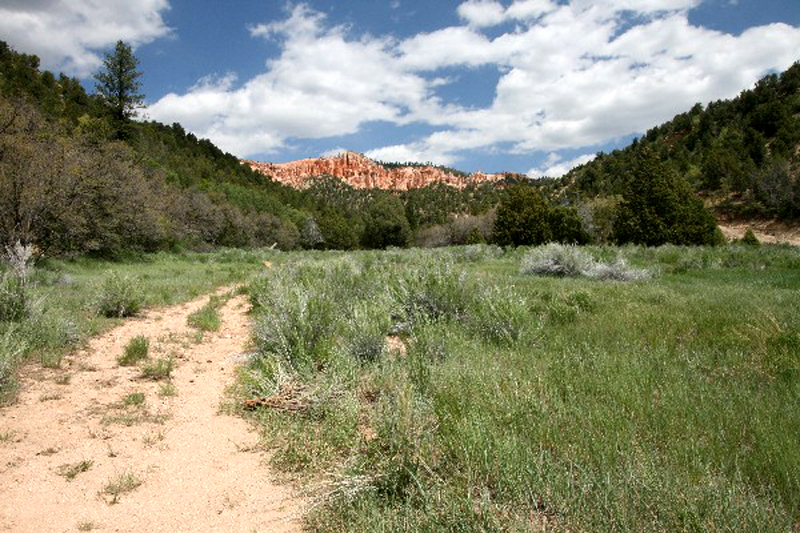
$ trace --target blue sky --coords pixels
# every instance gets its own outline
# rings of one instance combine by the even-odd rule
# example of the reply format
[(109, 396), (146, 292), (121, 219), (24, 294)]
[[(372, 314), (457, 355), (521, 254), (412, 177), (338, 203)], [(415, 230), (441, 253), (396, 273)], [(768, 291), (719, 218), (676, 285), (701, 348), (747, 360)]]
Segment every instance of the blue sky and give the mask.
[(330, 0), (291, 2), (264, 0), (0, 0), (0, 37), (21, 51), (41, 55), (45, 67), (81, 77), (89, 88), (103, 52), (121, 38), (133, 44), (140, 59), (148, 117), (167, 123), (176, 122), (237, 155), (264, 161), (285, 161), (351, 149), (385, 161), (431, 161), (469, 171), (512, 171), (555, 176), (601, 152), (624, 146), (635, 136), (700, 102), (732, 97), (768, 72), (783, 70), (800, 58), (800, 0)]

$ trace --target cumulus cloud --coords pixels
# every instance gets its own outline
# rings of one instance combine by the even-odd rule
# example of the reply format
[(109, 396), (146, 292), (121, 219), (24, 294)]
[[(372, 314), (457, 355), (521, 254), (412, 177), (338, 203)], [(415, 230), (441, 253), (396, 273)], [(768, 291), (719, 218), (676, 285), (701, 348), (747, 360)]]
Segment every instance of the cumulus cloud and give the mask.
[(551, 152), (547, 157), (542, 166), (529, 170), (528, 175), (532, 178), (550, 177), (555, 178), (560, 177), (565, 174), (570, 170), (576, 167), (592, 161), (596, 156), (595, 154), (585, 154), (567, 161), (562, 161), (561, 155)]
[(274, 151), (283, 147), (287, 138), (323, 138), (355, 133), (365, 122), (380, 121), (402, 124), (411, 120), (411, 112), (431, 100), (431, 88), (424, 78), (404, 68), (393, 52), (396, 43), (390, 39), (366, 37), (351, 39), (345, 26), (327, 26), (325, 16), (303, 5), (293, 7), (287, 19), (250, 27), (252, 36), (281, 40), (282, 54), (267, 64), (267, 71), (238, 87), (225, 83), (202, 84), (181, 95), (170, 93), (149, 107), (151, 118), (165, 122), (180, 121), (197, 134), (210, 138), (223, 149), (239, 154)]
[[(167, 122), (179, 120), (198, 135), (209, 137), (225, 149), (241, 155), (278, 150), (292, 138), (331, 138), (357, 132), (366, 123), (374, 120), (397, 125), (424, 124), (435, 128), (432, 134), (401, 144), (374, 148), (367, 155), (384, 160), (420, 160), (453, 165), (465, 150), (490, 150), (517, 153), (543, 153), (592, 147), (654, 126), (697, 103), (733, 96), (770, 70), (783, 70), (792, 64), (800, 47), (800, 29), (782, 23), (753, 27), (736, 36), (690, 24), (687, 13), (701, 0), (518, 0), (514, 1), (466, 0), (457, 9), (464, 24), (401, 39), (357, 34), (353, 29), (331, 25), (324, 15), (302, 4), (292, 7), (285, 19), (248, 27), (252, 36), (279, 41), (282, 53), (267, 63), (265, 72), (239, 85), (228, 76), (203, 81), (183, 94), (169, 94), (150, 107), (151, 117)], [(457, 80), (456, 68), (495, 67), (498, 79), (491, 104), (481, 107), (463, 106), (437, 95), (437, 87)], [(585, 160), (552, 161), (530, 173), (554, 173)], [(507, 31), (488, 33), (485, 28), (509, 22)]]
[(161, 16), (169, 7), (168, 0), (6, 0), (0, 4), (0, 36), (14, 47), (39, 56), (44, 67), (82, 77), (86, 76), (102, 65), (99, 52), (121, 39), (135, 46), (147, 43), (169, 34), (170, 30)]

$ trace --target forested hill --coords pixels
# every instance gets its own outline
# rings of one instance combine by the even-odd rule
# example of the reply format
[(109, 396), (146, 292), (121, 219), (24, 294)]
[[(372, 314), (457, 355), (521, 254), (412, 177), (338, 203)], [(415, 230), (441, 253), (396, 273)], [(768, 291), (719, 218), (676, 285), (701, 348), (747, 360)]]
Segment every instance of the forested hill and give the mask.
[(0, 40), (0, 243), (33, 242), (47, 255), (91, 254), (109, 256), (131, 251), (145, 252), (178, 247), (203, 248), (221, 246), (277, 246), (282, 249), (405, 246), (423, 228), (447, 222), (452, 215), (484, 213), (496, 205), (498, 192), (489, 186), (455, 189), (437, 185), (406, 192), (355, 190), (339, 181), (321, 178), (303, 192), (280, 184), (246, 166), (205, 139), (199, 139), (179, 126), (129, 120), (121, 126), (98, 95), (88, 94), (77, 79), (40, 70), (37, 56), (18, 53)]
[(574, 169), (552, 185), (559, 194), (574, 197), (609, 197), (622, 194), (626, 173), (640, 148), (649, 147), (679, 174), (687, 178), (694, 188), (708, 198), (718, 212), (746, 216), (759, 216), (793, 219), (800, 218), (800, 97), (800, 63), (796, 63), (784, 73), (765, 76), (750, 90), (746, 90), (732, 100), (711, 102), (705, 107), (698, 103), (692, 109), (649, 131), (627, 148), (606, 154), (601, 153), (592, 161)]

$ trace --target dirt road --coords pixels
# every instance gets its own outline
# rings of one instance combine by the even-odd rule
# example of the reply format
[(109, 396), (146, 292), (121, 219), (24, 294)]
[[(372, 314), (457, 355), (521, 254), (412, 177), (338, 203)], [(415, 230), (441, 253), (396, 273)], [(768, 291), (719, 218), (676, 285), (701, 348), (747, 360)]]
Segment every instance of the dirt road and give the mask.
[[(258, 436), (244, 419), (220, 413), (225, 387), (233, 381), (237, 356), (243, 352), (248, 336), (245, 298), (233, 297), (220, 310), (222, 327), (217, 333), (206, 333), (201, 341), (196, 331), (187, 326), (187, 316), (208, 301), (205, 297), (177, 307), (152, 311), (90, 341), (88, 348), (69, 357), (59, 370), (33, 370), (24, 378), (18, 404), (0, 409), (0, 531), (29, 532), (101, 531), (172, 532), (184, 531), (223, 532), (284, 532), (300, 530), (299, 512), (301, 503), (288, 487), (272, 483), (262, 452), (257, 448)], [(119, 366), (116, 361), (130, 338), (141, 334), (150, 338), (150, 360), (173, 357), (177, 365), (169, 382), (142, 379), (140, 368)]]

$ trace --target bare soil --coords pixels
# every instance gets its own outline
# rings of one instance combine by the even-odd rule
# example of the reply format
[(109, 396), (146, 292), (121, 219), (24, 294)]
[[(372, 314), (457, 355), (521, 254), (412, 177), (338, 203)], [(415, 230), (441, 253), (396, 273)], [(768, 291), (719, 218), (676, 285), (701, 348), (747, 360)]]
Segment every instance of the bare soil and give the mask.
[[(302, 502), (289, 487), (272, 482), (264, 453), (258, 446), (259, 436), (244, 419), (221, 412), (226, 387), (232, 383), (237, 362), (246, 347), (248, 328), (246, 299), (239, 296), (231, 298), (219, 311), (223, 324), (219, 332), (200, 335), (187, 325), (187, 316), (207, 302), (206, 297), (175, 307), (148, 312), (90, 341), (87, 348), (68, 357), (60, 370), (27, 370), (17, 404), (0, 409), (0, 531), (29, 532), (101, 531), (172, 532), (188, 531), (241, 532), (299, 532)], [(116, 361), (130, 338), (141, 334), (150, 338), (150, 360), (173, 357), (177, 365), (169, 382), (142, 380), (140, 367), (120, 367)], [(118, 488), (119, 495), (107, 485), (123, 478), (141, 485)], [(175, 396), (164, 395), (166, 384), (174, 386)]]
[(751, 229), (760, 242), (775, 244), (780, 243), (800, 246), (800, 226), (794, 226), (779, 221), (761, 220), (739, 221), (732, 221), (718, 220), (719, 226), (725, 236), (729, 240), (737, 240), (742, 238), (748, 228)]

